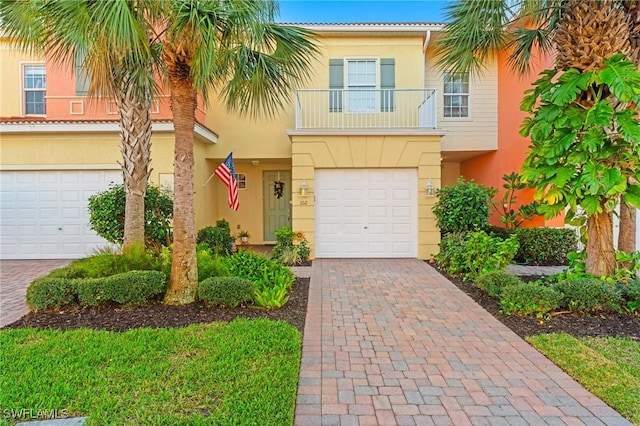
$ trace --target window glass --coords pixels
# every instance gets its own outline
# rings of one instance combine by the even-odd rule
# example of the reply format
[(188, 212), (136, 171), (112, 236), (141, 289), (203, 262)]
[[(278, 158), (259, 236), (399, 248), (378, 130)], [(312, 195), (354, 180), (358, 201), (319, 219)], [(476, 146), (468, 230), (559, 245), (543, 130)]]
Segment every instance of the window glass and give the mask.
[(45, 74), (45, 65), (25, 65), (23, 70), (24, 74), (24, 81), (23, 85), (24, 93), (24, 110), (26, 115), (41, 115), (45, 114), (46, 72)]
[(469, 117), (469, 73), (451, 73), (447, 72), (444, 75), (443, 96), (444, 94), (443, 105), (443, 109), (444, 117)]
[(353, 112), (370, 112), (377, 111), (376, 93), (377, 85), (377, 77), (376, 73), (377, 61), (373, 60), (347, 60), (347, 86), (348, 92), (347, 96), (348, 104), (348, 111)]

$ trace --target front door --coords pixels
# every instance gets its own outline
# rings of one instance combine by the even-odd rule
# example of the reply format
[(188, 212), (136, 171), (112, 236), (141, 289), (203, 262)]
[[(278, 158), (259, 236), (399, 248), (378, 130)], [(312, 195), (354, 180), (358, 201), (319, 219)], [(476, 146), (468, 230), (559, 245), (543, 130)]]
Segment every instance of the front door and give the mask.
[(263, 174), (263, 179), (264, 241), (276, 241), (275, 231), (282, 226), (291, 226), (291, 195), (292, 191), (291, 184), (291, 176), (290, 171), (265, 171)]

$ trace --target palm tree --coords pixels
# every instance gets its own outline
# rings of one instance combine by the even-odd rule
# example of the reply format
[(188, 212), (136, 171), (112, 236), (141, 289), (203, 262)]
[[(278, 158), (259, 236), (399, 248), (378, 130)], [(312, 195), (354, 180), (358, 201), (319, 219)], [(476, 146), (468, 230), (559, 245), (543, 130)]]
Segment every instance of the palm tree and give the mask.
[(83, 71), (90, 78), (89, 95), (93, 97), (102, 96), (113, 96), (117, 104), (119, 114), (123, 177), (126, 194), (124, 248), (135, 244), (144, 244), (144, 197), (150, 172), (151, 126), (150, 106), (152, 94), (156, 88), (152, 70), (155, 61), (147, 35), (149, 31), (139, 13), (144, 1), (120, 2), (96, 2), (85, 0), (43, 2), (34, 0), (4, 1), (0, 4), (0, 16), (4, 30), (23, 50), (47, 54), (56, 64), (72, 67), (81, 66)]
[[(441, 53), (439, 63), (441, 67), (457, 71), (476, 71), (482, 68), (491, 57), (501, 50), (510, 49), (509, 62), (513, 69), (522, 74), (529, 72), (533, 52), (537, 49), (550, 55), (555, 48), (557, 69), (563, 71), (574, 68), (582, 72), (600, 69), (603, 65), (603, 59), (618, 53), (626, 53), (633, 62), (640, 64), (640, 4), (637, 0), (625, 1), (601, 0), (519, 0), (475, 0), (455, 2), (449, 5), (447, 14), (450, 21), (438, 43)], [(587, 271), (601, 275), (610, 273), (615, 263), (611, 223), (612, 211), (603, 207), (603, 212), (587, 219)], [(630, 252), (635, 249), (635, 209), (621, 200), (620, 231), (620, 248)], [(629, 105), (617, 105), (618, 109)]]
[(278, 10), (277, 3), (271, 0), (265, 1), (242, 0), (224, 1), (173, 0), (157, 3), (162, 17), (153, 24), (162, 45), (166, 79), (170, 90), (175, 132), (174, 171), (174, 241), (170, 284), (164, 299), (166, 304), (182, 304), (192, 302), (195, 297), (197, 281), (193, 176), (194, 161), (193, 146), (193, 133), (198, 95), (207, 101), (211, 91), (217, 91), (229, 110), (252, 116), (262, 114), (273, 117), (290, 99), (290, 94), (294, 86), (305, 79), (311, 62), (317, 51), (311, 33), (301, 28), (274, 24), (273, 20)]

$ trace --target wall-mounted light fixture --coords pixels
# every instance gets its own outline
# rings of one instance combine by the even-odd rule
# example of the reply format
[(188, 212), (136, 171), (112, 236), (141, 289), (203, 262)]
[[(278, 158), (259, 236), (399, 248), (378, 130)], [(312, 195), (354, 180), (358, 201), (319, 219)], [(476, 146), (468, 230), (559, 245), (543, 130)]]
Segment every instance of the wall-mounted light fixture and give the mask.
[(425, 187), (425, 196), (428, 197), (435, 197), (436, 193), (436, 191), (431, 179), (429, 179)]
[(300, 193), (300, 195), (304, 197), (307, 196), (307, 192), (308, 188), (306, 181), (307, 180), (302, 180), (299, 187)]

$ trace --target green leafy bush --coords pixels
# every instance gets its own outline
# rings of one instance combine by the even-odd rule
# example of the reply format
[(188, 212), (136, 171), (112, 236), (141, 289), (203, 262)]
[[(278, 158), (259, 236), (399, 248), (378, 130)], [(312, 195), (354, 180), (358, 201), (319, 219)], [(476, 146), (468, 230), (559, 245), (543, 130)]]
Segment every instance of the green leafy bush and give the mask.
[(620, 295), (616, 290), (615, 286), (597, 278), (578, 278), (558, 282), (552, 287), (562, 295), (561, 302), (561, 306), (569, 309), (572, 311), (591, 313), (601, 311), (619, 311), (621, 305), (622, 299)]
[(249, 280), (254, 284), (254, 300), (258, 306), (269, 308), (278, 308), (288, 301), (287, 291), (294, 282), (294, 276), (290, 269), (279, 262), (268, 258), (264, 255), (247, 250), (242, 250), (224, 259), (225, 264), (233, 276), (235, 276)]
[(523, 284), (523, 281), (517, 277), (510, 274), (504, 271), (495, 271), (489, 273), (480, 275), (475, 281), (476, 286), (488, 293), (490, 296), (498, 298), (500, 297), (504, 288), (513, 285)]
[(105, 253), (92, 256), (76, 260), (64, 267), (56, 269), (50, 272), (46, 277), (53, 278), (96, 278), (109, 276), (135, 270), (162, 270), (162, 259), (153, 253), (144, 249), (144, 247), (135, 245), (130, 248), (121, 254)]
[(567, 265), (568, 261), (567, 254), (577, 250), (577, 235), (573, 229), (563, 228), (554, 228), (543, 227), (539, 228), (519, 228), (514, 231), (519, 244), (519, 248), (514, 260), (519, 263), (530, 263), (544, 265)]
[(203, 250), (201, 249), (197, 251), (198, 279), (199, 282), (205, 279), (213, 277), (226, 277), (230, 275), (230, 272), (222, 260), (218, 257), (214, 255), (208, 250)]
[(229, 255), (234, 239), (231, 234), (228, 222), (223, 219), (217, 221), (217, 226), (209, 226), (199, 230), (197, 236), (197, 243), (206, 245), (209, 250), (216, 255)]
[(97, 278), (56, 278), (46, 277), (35, 280), (27, 290), (27, 303), (30, 308), (35, 311), (47, 309), (58, 309), (66, 305), (95, 306), (110, 303), (116, 303), (124, 305), (143, 305), (166, 291), (167, 281), (164, 273), (157, 271), (130, 271), (120, 274)]
[(30, 285), (27, 290), (26, 297), (27, 304), (32, 311), (38, 311), (50, 309), (59, 309), (64, 306), (77, 304), (76, 295), (72, 279), (43, 277), (35, 280)]
[(553, 288), (537, 284), (527, 283), (520, 284), (506, 287), (502, 289), (502, 294), (500, 303), (502, 308), (501, 312), (506, 315), (533, 315), (542, 316), (559, 307), (562, 295)]
[(479, 275), (504, 269), (511, 262), (518, 248), (518, 244), (514, 236), (503, 241), (499, 238), (491, 237), (484, 231), (470, 232), (464, 236), (457, 234), (449, 234), (442, 239), (440, 245), (440, 252), (436, 256), (436, 260), (445, 271), (452, 275), (461, 275), (465, 279), (473, 279)]
[(236, 307), (241, 304), (251, 301), (253, 299), (254, 287), (251, 281), (235, 277), (212, 277), (201, 281), (198, 285), (197, 291), (199, 300), (203, 301), (210, 306)]
[(619, 294), (622, 299), (626, 309), (630, 312), (640, 312), (640, 279), (636, 278), (625, 283), (621, 282), (617, 282), (617, 290)]
[(167, 285), (166, 275), (158, 271), (131, 271), (107, 277), (88, 279), (79, 279), (74, 281), (74, 285), (80, 306), (97, 306), (102, 304), (115, 303), (126, 305), (144, 305), (154, 298), (165, 293)]
[(273, 249), (271, 257), (281, 262), (286, 265), (298, 265), (307, 261), (310, 254), (310, 248), (308, 247), (308, 243), (302, 232), (294, 232), (287, 226), (282, 226), (275, 232), (276, 238), (276, 244)]
[(437, 225), (443, 234), (483, 230), (488, 227), (489, 209), (492, 197), (496, 194), (496, 189), (483, 186), (472, 181), (465, 181), (464, 177), (459, 177), (455, 185), (445, 186), (437, 191), (439, 199), (435, 204), (433, 211), (436, 217)]
[[(113, 243), (122, 244), (124, 236), (125, 200), (125, 190), (122, 184), (110, 186), (108, 190), (98, 193), (89, 197), (88, 204), (91, 228), (100, 236)], [(163, 192), (156, 186), (148, 185), (146, 189), (145, 200), (145, 238), (148, 243), (168, 246), (171, 242), (171, 223), (173, 212), (173, 201), (171, 197)]]

